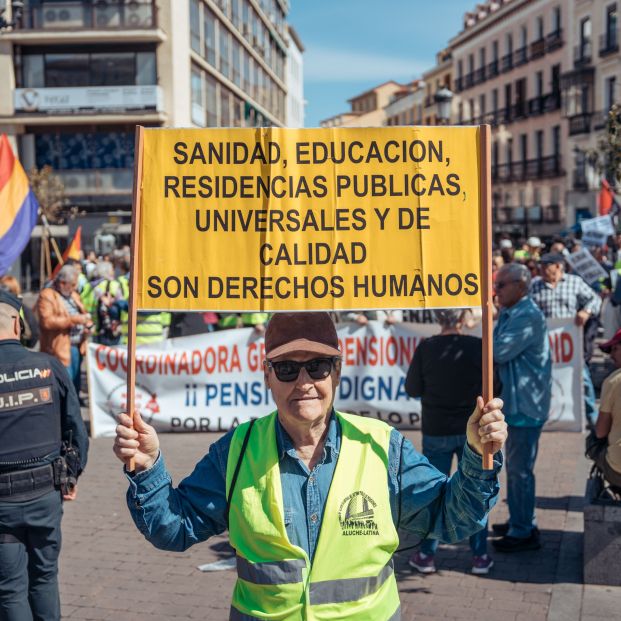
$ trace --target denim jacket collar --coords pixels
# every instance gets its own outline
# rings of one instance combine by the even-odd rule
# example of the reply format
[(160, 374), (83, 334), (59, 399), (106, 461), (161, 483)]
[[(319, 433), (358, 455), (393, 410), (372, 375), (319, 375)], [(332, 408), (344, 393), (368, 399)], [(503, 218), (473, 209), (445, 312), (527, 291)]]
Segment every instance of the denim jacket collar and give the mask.
[[(324, 445), (324, 450), (326, 454), (326, 458), (337, 458), (339, 451), (339, 444), (338, 440), (339, 428), (333, 408), (328, 424), (328, 429)], [(283, 458), (285, 454), (289, 455), (292, 459), (298, 459), (296, 451), (291, 438), (280, 422), (277, 415), (276, 424), (276, 436), (279, 459)]]

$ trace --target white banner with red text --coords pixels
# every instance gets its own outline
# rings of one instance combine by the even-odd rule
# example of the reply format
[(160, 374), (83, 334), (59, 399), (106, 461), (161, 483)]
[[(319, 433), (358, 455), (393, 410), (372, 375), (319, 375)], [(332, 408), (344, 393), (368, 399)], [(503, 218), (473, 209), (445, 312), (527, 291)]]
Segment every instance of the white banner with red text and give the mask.
[[(249, 328), (222, 331), (168, 340), (155, 345), (139, 347), (136, 354), (136, 406), (143, 418), (159, 432), (225, 431), (244, 421), (269, 413), (276, 407), (263, 381), (264, 342), (262, 335)], [(438, 333), (440, 326), (432, 324), (399, 323), (389, 327), (378, 321), (370, 321), (366, 326), (346, 322), (337, 326), (344, 364), (335, 400), (336, 409), (381, 419), (400, 429), (420, 429), (421, 401), (408, 397), (404, 388), (406, 373), (415, 350), (421, 340)], [(582, 371), (582, 332), (569, 320), (548, 320), (553, 361), (552, 406), (546, 430), (581, 431), (583, 427)], [(88, 349), (88, 376), (90, 400), (91, 432), (93, 437), (114, 435), (116, 416), (126, 408), (126, 383), (127, 353), (125, 347), (112, 347), (90, 343)]]

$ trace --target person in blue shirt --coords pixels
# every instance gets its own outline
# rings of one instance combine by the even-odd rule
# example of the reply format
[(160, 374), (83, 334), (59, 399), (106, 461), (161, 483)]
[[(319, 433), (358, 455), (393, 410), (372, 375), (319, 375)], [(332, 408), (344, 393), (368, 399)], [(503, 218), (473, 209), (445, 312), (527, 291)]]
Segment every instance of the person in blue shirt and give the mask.
[[(285, 530), (290, 543), (303, 549), (313, 563), (323, 523), (330, 530), (340, 517), (325, 509), (344, 440), (343, 431), (345, 420), (332, 407), (340, 378), (342, 359), (335, 327), (328, 313), (276, 313), (268, 323), (265, 340), (264, 378), (277, 406), (275, 431)], [(467, 427), (467, 439), (458, 469), (452, 478), (437, 470), (397, 430), (386, 427), (389, 440), (386, 463), (387, 509), (396, 529), (400, 528), (420, 538), (430, 537), (449, 542), (457, 542), (482, 528), (497, 499), (503, 447), (507, 434), (499, 398), (486, 403), (479, 397)], [(128, 415), (120, 414), (114, 449), (116, 455), (125, 465), (129, 484), (127, 504), (136, 525), (145, 538), (158, 548), (180, 552), (227, 529), (228, 510), (226, 493), (227, 463), (234, 430), (212, 444), (207, 455), (198, 463), (193, 473), (174, 488), (160, 449), (156, 432), (135, 413), (133, 426)], [(494, 451), (494, 470), (483, 471), (481, 457), (485, 443)], [(355, 537), (350, 542), (359, 549), (373, 549), (373, 540)], [(364, 463), (349, 463), (345, 466), (353, 481), (357, 480), (356, 469), (364, 470)], [(134, 460), (135, 470), (127, 472), (130, 460)], [(379, 589), (381, 582), (375, 581), (372, 589)], [(365, 442), (365, 434), (356, 441)]]
[(501, 308), (494, 334), (493, 350), (502, 386), (501, 394), (509, 430), (506, 448), (507, 470), (507, 496), (510, 516), (507, 524), (493, 524), (494, 533), (503, 537), (492, 543), (498, 551), (509, 552), (538, 549), (540, 544), (535, 515), (535, 481), (534, 470), (540, 434), (549, 413), (551, 397), (551, 358), (546, 320), (542, 312), (529, 295), (531, 274), (523, 264), (511, 263), (502, 267), (497, 274), (495, 285), (498, 302)]

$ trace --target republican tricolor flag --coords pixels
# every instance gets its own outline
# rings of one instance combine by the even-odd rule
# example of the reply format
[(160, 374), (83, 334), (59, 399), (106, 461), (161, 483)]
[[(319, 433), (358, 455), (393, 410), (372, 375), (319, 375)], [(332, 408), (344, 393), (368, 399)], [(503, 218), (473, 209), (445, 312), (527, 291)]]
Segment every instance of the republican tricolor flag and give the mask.
[(30, 187), (28, 178), (19, 161), (15, 156), (6, 135), (2, 134), (0, 138), (0, 275), (7, 273), (11, 265), (20, 255), (30, 238), (33, 229), (36, 224), (39, 206), (36, 198)]

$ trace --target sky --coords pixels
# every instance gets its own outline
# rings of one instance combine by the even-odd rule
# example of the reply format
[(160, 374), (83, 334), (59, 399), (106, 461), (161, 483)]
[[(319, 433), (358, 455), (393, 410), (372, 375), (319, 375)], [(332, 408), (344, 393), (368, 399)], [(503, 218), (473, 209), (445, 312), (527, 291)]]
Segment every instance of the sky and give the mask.
[(317, 127), (321, 120), (349, 110), (348, 99), (388, 80), (407, 83), (435, 64), (435, 54), (454, 36), (461, 30), (464, 13), (475, 8), (477, 0), (291, 0), (288, 21), (296, 30), (304, 46), (304, 95), (307, 102), (305, 113), (305, 127)]

